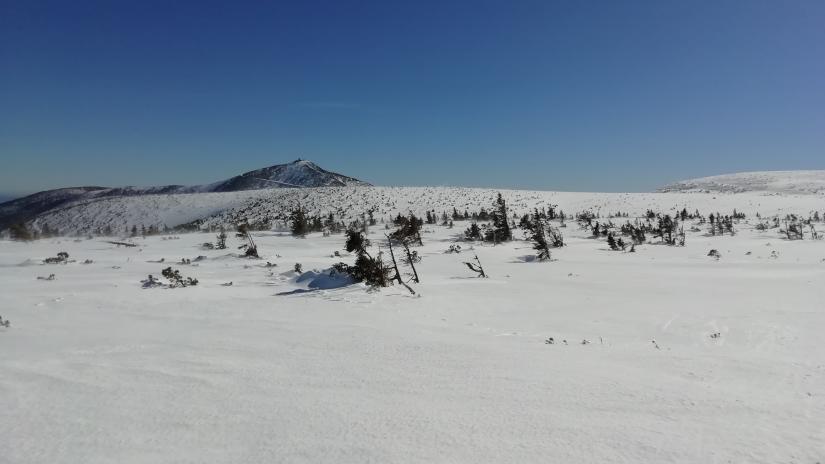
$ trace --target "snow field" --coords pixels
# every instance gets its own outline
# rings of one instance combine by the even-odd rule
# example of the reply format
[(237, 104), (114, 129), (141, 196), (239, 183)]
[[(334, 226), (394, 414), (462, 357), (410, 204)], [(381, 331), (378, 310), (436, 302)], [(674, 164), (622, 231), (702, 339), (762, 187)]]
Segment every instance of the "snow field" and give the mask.
[[(235, 258), (240, 240), (230, 235), (228, 250), (202, 250), (200, 244), (215, 237), (205, 233), (135, 239), (138, 248), (117, 247), (97, 239), (48, 239), (26, 244), (0, 240), (0, 315), (12, 322), (0, 331), (0, 463), (54, 462), (629, 462), (819, 462), (825, 454), (825, 354), (819, 334), (825, 323), (825, 241), (783, 241), (775, 229), (759, 233), (743, 222), (736, 236), (710, 237), (688, 231), (686, 248), (640, 245), (635, 253), (612, 252), (571, 221), (563, 231), (568, 246), (553, 251), (553, 263), (525, 263), (519, 258), (532, 253), (528, 242), (518, 241), (493, 247), (463, 243), (461, 255), (443, 253), (468, 224), (457, 221), (455, 229), (426, 225), (417, 297), (397, 286), (370, 293), (362, 284), (281, 295), (308, 287), (291, 269), (299, 261), (305, 271), (321, 270), (352, 256), (331, 257), (343, 248), (344, 236), (313, 234), (302, 240), (272, 231), (254, 234), (263, 260)], [(694, 208), (750, 211), (748, 204), (763, 202), (762, 209), (803, 211), (817, 206), (800, 199), (732, 195), (670, 194), (550, 194), (568, 215), (588, 204), (644, 211), (651, 202), (678, 205), (693, 198)], [(142, 289), (139, 281), (169, 265), (201, 281), (195, 288)], [(491, 278), (479, 279), (461, 264), (476, 252)], [(64, 250), (77, 262), (61, 265), (38, 264)], [(415, 196), (405, 195), (393, 208), (415, 205)], [(384, 228), (373, 226), (369, 238), (379, 244)], [(201, 255), (208, 258), (188, 266), (173, 263)], [(508, 198), (514, 209), (536, 198)], [(442, 193), (421, 189), (428, 203)], [(712, 247), (723, 253), (718, 261), (706, 255)], [(54, 272), (55, 281), (36, 280)]]

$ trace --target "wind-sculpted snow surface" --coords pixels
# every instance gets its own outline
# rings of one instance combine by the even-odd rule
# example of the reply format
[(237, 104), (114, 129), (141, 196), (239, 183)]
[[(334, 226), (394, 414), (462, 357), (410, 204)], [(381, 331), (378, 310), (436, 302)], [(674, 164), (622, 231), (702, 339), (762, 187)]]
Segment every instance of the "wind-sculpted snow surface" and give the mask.
[[(352, 263), (342, 235), (295, 237), (275, 232), (253, 232), (262, 259), (239, 258), (241, 240), (230, 233), (226, 249), (204, 249), (200, 244), (217, 240), (213, 232), (135, 238), (129, 248), (103, 239), (45, 239), (29, 242), (0, 241), (0, 316), (11, 323), (0, 331), (0, 463), (43, 463), (408, 462), (723, 463), (820, 463), (825, 455), (825, 357), (821, 332), (825, 324), (825, 240), (785, 240), (777, 228), (755, 230), (756, 217), (736, 222), (736, 235), (707, 236), (706, 225), (688, 219), (686, 247), (640, 244), (633, 253), (613, 251), (573, 221), (561, 228), (567, 246), (553, 250), (553, 262), (523, 262), (532, 245), (520, 240), (496, 246), (460, 242), (462, 253), (445, 253), (469, 223), (459, 220), (454, 228), (424, 224), (415, 297), (400, 285), (373, 291), (330, 271), (336, 262)], [(300, 202), (321, 209), (326, 202), (357, 215), (365, 205), (379, 205), (383, 214), (413, 208), (475, 207), (490, 201), (493, 190), (380, 188), (213, 195), (193, 206), (179, 197), (143, 197), (127, 205), (116, 201), (93, 210), (104, 216), (120, 211), (149, 218), (175, 201), (183, 216), (189, 208), (228, 208), (236, 214), (260, 201), (264, 205)], [(725, 202), (708, 195), (649, 194), (645, 195), (575, 194), (505, 191), (505, 197), (519, 210), (551, 202), (568, 211), (586, 209), (642, 211), (653, 206), (749, 211), (808, 211), (811, 206), (800, 198), (725, 195)], [(161, 271), (170, 266), (199, 285), (167, 289)], [(490, 278), (478, 278), (461, 263), (477, 255)], [(370, 227), (371, 252), (385, 246), (384, 226)], [(62, 251), (69, 257), (57, 264), (41, 264)], [(149, 273), (161, 282), (143, 288)]]
[(713, 176), (682, 181), (671, 184), (658, 189), (662, 192), (709, 192), (728, 193), (759, 192), (775, 194), (812, 194), (825, 195), (825, 170), (813, 170), (811, 171), (782, 171), (748, 172)]

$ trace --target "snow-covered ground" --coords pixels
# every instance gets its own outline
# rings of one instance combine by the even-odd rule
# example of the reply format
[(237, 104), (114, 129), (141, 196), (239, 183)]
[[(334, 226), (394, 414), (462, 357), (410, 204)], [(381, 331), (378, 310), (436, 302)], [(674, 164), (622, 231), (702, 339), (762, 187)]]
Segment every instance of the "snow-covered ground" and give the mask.
[(825, 170), (778, 171), (746, 172), (713, 176), (681, 181), (663, 187), (659, 190), (663, 192), (714, 192), (727, 193), (760, 192), (768, 194), (814, 194), (825, 195)]
[[(437, 462), (816, 463), (825, 460), (825, 349), (820, 338), (825, 322), (825, 240), (786, 241), (777, 230), (754, 231), (755, 215), (822, 212), (825, 206), (817, 196), (738, 194), (597, 194), (503, 191), (514, 212), (554, 203), (570, 215), (584, 209), (641, 214), (647, 209), (730, 213), (734, 208), (749, 215), (732, 238), (687, 231), (687, 246), (641, 245), (632, 253), (615, 252), (571, 221), (562, 229), (568, 246), (553, 251), (554, 262), (524, 262), (533, 251), (525, 240), (492, 247), (455, 241), (468, 223), (456, 222), (455, 228), (425, 225), (416, 296), (397, 286), (370, 293), (363, 285), (309, 287), (314, 273), (300, 278), (291, 270), (298, 261), (307, 272), (354, 260), (342, 250), (344, 237), (314, 234), (300, 240), (278, 232), (255, 233), (263, 260), (233, 257), (240, 239), (229, 238), (230, 250), (203, 250), (199, 244), (216, 239), (205, 233), (136, 238), (137, 247), (118, 247), (99, 239), (46, 239), (28, 243), (0, 241), (0, 315), (12, 323), (0, 332), (0, 463), (326, 462)], [(210, 196), (239, 199), (235, 204), (213, 202), (213, 224), (237, 214), (274, 214), (297, 202), (358, 215), (366, 205), (380, 205), (379, 219), (407, 209), (490, 206), (495, 191), (476, 189), (377, 189), (269, 190)], [(140, 281), (170, 265), (201, 283), (188, 289), (141, 288)], [(168, 214), (158, 202), (136, 211), (133, 203), (120, 203), (122, 215)], [(477, 254), (491, 278), (479, 280), (463, 264)], [(62, 265), (40, 264), (63, 250), (76, 262)], [(380, 224), (371, 228), (370, 238), (379, 244), (385, 230)], [(454, 242), (464, 247), (461, 254), (443, 253)], [(97, 209), (101, 217), (119, 211), (114, 207)], [(722, 252), (719, 261), (706, 255), (711, 248)], [(191, 265), (173, 264), (183, 258), (194, 259)]]

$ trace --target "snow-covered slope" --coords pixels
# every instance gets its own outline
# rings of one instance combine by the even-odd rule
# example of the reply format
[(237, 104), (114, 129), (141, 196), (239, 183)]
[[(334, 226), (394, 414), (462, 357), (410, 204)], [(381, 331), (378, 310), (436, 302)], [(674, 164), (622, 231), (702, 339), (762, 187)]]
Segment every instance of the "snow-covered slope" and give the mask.
[(87, 234), (109, 229), (118, 234), (134, 226), (169, 228), (197, 221), (200, 227), (214, 227), (247, 223), (265, 227), (279, 227), (292, 210), (300, 206), (312, 214), (326, 215), (332, 212), (338, 220), (352, 220), (372, 211), (376, 220), (388, 222), (396, 215), (411, 212), (421, 215), (428, 211), (452, 213), (453, 209), (475, 211), (485, 208), (490, 209), (498, 192), (502, 193), (512, 214), (522, 215), (535, 209), (555, 205), (569, 215), (582, 211), (592, 211), (604, 216), (620, 212), (640, 217), (648, 210), (671, 212), (685, 208), (692, 211), (731, 213), (734, 208), (751, 215), (758, 213), (764, 216), (791, 213), (807, 216), (811, 211), (822, 211), (825, 207), (820, 197), (811, 195), (785, 196), (766, 196), (758, 194), (718, 195), (703, 193), (587, 193), (440, 187), (373, 187), (369, 186), (303, 189), (287, 188), (218, 193), (131, 196), (101, 199), (94, 201), (74, 203), (40, 215), (32, 224), (37, 229), (46, 225), (65, 234)]
[(813, 170), (803, 171), (781, 171), (747, 172), (712, 176), (681, 181), (667, 185), (659, 189), (660, 192), (707, 192), (730, 193), (753, 192), (788, 194), (825, 194), (825, 170)]
[[(249, 172), (224, 180), (208, 184), (191, 186), (173, 185), (154, 187), (80, 187), (56, 189), (37, 193), (0, 204), (0, 230), (18, 222), (25, 222), (37, 218), (41, 213), (61, 208), (84, 205), (103, 199), (149, 195), (187, 194), (218, 192), (232, 192), (258, 189), (287, 188), (306, 188), (340, 186), (365, 186), (370, 184), (359, 180), (323, 169), (311, 161), (299, 159), (290, 163), (272, 166)], [(207, 195), (201, 201), (210, 201)]]

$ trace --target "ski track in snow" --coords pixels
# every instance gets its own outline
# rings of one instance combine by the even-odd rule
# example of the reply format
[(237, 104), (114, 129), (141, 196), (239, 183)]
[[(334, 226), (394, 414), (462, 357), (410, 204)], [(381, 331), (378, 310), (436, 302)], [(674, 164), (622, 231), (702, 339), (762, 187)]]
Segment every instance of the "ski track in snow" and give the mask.
[[(344, 236), (313, 234), (302, 240), (277, 232), (254, 233), (263, 260), (235, 258), (240, 241), (230, 234), (227, 250), (203, 250), (199, 244), (215, 240), (214, 232), (135, 238), (136, 248), (117, 247), (99, 238), (55, 238), (26, 243), (0, 241), (0, 315), (12, 324), (0, 331), (0, 463), (434, 462), (815, 463), (825, 460), (825, 354), (820, 337), (825, 318), (825, 241), (786, 241), (777, 230), (755, 231), (753, 214), (807, 213), (825, 208), (817, 196), (688, 193), (626, 194), (502, 191), (514, 213), (557, 203), (568, 215), (586, 209), (641, 214), (647, 209), (730, 213), (735, 208), (749, 215), (735, 236), (711, 237), (689, 231), (685, 248), (643, 244), (633, 253), (612, 252), (570, 220), (562, 231), (568, 246), (553, 251), (553, 263), (520, 263), (529, 245), (521, 240), (495, 247), (462, 243), (462, 254), (443, 253), (469, 223), (457, 221), (455, 228), (425, 225), (416, 297), (397, 286), (370, 293), (362, 284), (276, 296), (308, 287), (291, 272), (296, 261), (307, 271), (328, 269), (333, 263), (355, 258), (331, 256), (343, 248)], [(245, 215), (253, 219), (283, 213), (300, 203), (312, 211), (339, 211), (355, 217), (374, 205), (379, 222), (399, 212), (490, 207), (496, 189), (358, 187), (156, 196), (109, 199), (47, 216), (64, 230), (124, 222), (131, 225), (185, 222), (206, 216), (210, 226)], [(139, 281), (169, 265), (201, 281), (195, 288), (142, 289)], [(478, 280), (462, 263), (477, 253), (491, 278)], [(39, 264), (62, 250), (75, 262), (63, 265)], [(386, 231), (381, 223), (370, 228), (370, 239), (378, 244)], [(188, 266), (174, 263), (201, 255), (208, 258)], [(706, 255), (712, 247), (723, 253), (718, 261)], [(54, 281), (36, 280), (54, 273)]]

